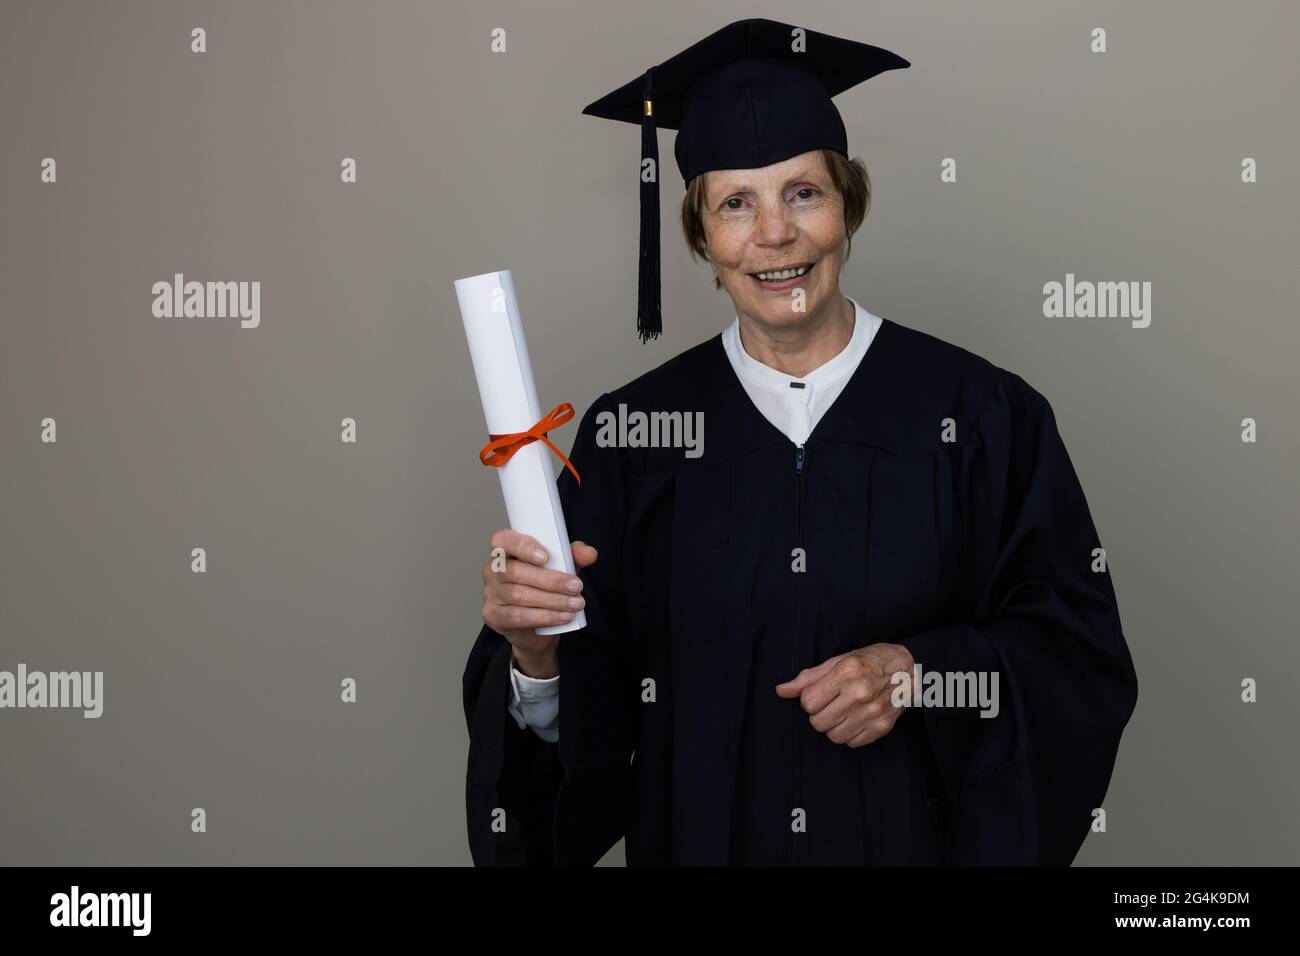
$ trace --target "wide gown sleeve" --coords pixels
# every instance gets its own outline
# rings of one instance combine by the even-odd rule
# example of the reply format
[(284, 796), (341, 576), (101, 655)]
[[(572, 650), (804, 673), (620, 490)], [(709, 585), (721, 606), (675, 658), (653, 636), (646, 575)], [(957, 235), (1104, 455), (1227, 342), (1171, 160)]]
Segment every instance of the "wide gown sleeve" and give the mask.
[(463, 677), (463, 699), (470, 740), (466, 784), (466, 807), (469, 844), (475, 865), (593, 865), (626, 833), (632, 790), (630, 763), (637, 732), (620, 556), (627, 509), (626, 470), (622, 449), (598, 445), (596, 415), (611, 408), (609, 396), (603, 393), (583, 416), (569, 457), (582, 479), (579, 485), (567, 468), (560, 469), (557, 486), (570, 538), (595, 546), (599, 554), (595, 564), (578, 572), (583, 581), (587, 627), (561, 635), (557, 646), (560, 674), (559, 742), (547, 743), (529, 729), (520, 729), (507, 713), (510, 696), (510, 644), (485, 624), (471, 650)]
[(1094, 570), (1099, 540), (1084, 495), (1046, 399), (1016, 375), (1007, 372), (980, 413), (971, 439), (960, 450), (955, 465), (965, 530), (965, 606), (974, 609), (967, 620), (914, 634), (902, 641), (924, 671), (998, 673), (999, 716), (982, 718), (976, 708), (920, 708), (927, 737), (953, 807), (947, 838), (947, 859), (950, 865), (1068, 865), (1075, 856), (1107, 791), (1122, 731), (1136, 705), (1137, 683), (1108, 570)]

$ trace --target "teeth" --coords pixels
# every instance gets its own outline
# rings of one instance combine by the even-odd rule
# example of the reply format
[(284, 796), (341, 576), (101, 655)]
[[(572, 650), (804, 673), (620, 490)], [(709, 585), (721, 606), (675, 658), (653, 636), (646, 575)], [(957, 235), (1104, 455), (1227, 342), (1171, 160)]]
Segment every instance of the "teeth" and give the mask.
[(808, 266), (802, 266), (795, 269), (789, 269), (776, 272), (756, 273), (758, 278), (765, 281), (782, 281), (805, 274), (808, 270)]

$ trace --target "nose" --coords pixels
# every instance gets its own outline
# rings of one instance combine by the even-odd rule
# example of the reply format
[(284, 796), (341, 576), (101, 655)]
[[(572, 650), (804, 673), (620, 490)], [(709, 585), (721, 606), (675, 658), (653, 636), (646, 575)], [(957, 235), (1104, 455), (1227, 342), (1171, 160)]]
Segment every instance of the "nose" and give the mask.
[(757, 242), (765, 246), (779, 246), (790, 243), (796, 238), (797, 232), (794, 222), (785, 203), (779, 199), (761, 202), (757, 213)]

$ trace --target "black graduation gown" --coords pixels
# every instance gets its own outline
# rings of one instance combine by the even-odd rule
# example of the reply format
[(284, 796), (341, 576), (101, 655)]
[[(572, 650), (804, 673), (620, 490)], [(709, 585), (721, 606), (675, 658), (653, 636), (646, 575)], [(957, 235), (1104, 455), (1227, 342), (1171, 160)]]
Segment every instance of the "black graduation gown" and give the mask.
[[(509, 717), (509, 644), (485, 625), (464, 671), (464, 702), (470, 737), (466, 793), (469, 841), (475, 864), (592, 865), (625, 835), (627, 864), (1070, 864), (1106, 793), (1121, 734), (1136, 704), (1137, 683), (1108, 572), (1094, 569), (1099, 539), (1048, 401), (1018, 376), (933, 336), (884, 320), (860, 365), (806, 441), (803, 454), (754, 407), (715, 336), (594, 402), (580, 423), (571, 456), (583, 484), (562, 468), (557, 482), (570, 536), (598, 547), (598, 562), (583, 572), (587, 627), (560, 637), (559, 742), (549, 745)], [(925, 671), (998, 672), (1001, 710), (990, 720), (974, 708), (908, 708), (887, 736), (859, 748), (838, 744), (813, 728), (797, 699), (778, 698), (774, 686), (831, 657), (877, 642), (904, 643)], [(704, 411), (704, 454), (692, 460), (679, 448), (600, 448), (596, 415), (630, 411)], [(806, 571), (792, 571), (795, 547), (805, 549)]]

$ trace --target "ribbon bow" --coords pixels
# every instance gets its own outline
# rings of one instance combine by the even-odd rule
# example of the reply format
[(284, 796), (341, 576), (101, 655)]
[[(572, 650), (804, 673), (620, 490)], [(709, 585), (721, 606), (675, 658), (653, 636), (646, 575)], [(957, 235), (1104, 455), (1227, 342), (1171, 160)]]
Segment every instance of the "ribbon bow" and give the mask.
[(522, 447), (539, 440), (543, 442), (561, 459), (580, 485), (581, 478), (569, 459), (547, 437), (547, 432), (567, 422), (575, 416), (573, 406), (568, 403), (560, 403), (526, 431), (496, 435), (489, 433), (490, 442), (479, 452), (482, 464), (493, 467), (503, 467)]

